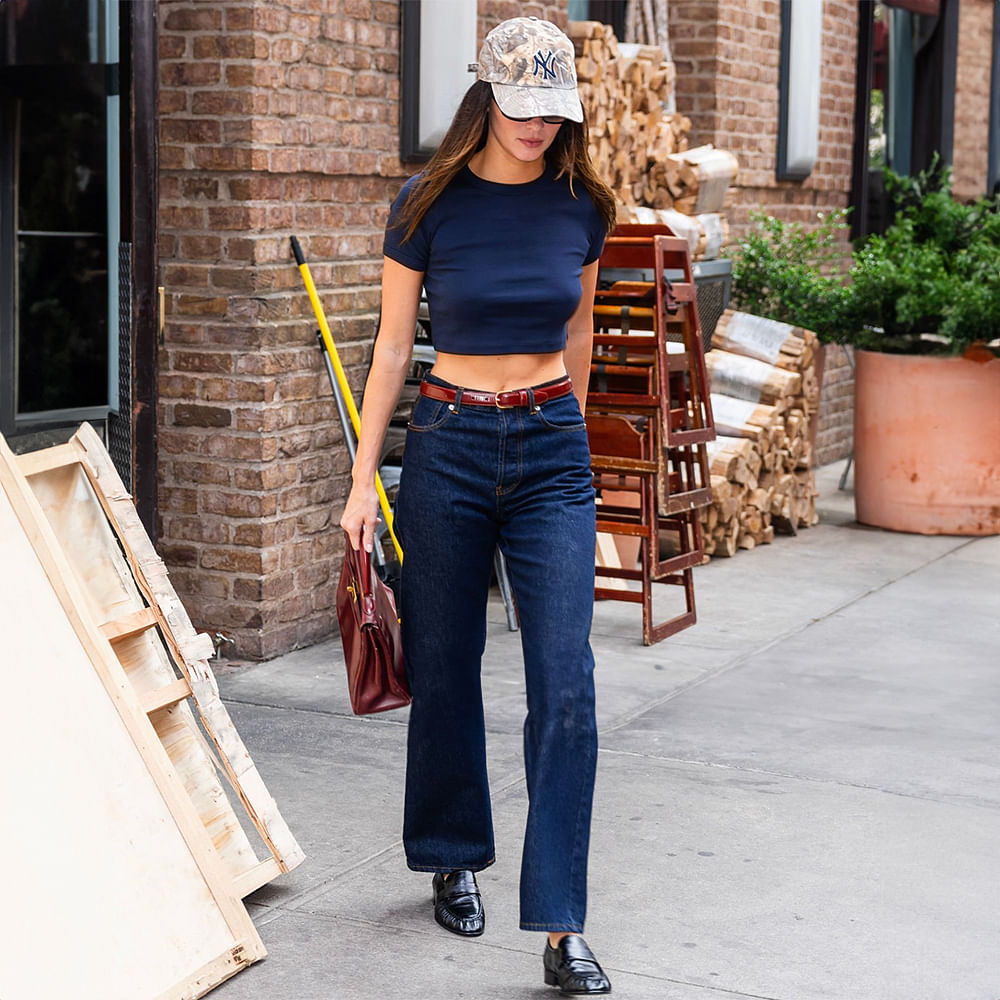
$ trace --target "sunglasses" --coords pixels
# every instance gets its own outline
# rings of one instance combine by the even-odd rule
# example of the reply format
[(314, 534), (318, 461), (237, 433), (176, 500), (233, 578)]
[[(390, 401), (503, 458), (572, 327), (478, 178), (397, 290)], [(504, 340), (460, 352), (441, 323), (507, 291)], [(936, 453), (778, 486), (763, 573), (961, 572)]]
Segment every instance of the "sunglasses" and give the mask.
[(511, 121), (519, 123), (527, 123), (533, 120), (537, 117), (541, 117), (541, 119), (544, 123), (552, 125), (562, 125), (567, 119), (561, 116), (533, 116), (521, 118), (507, 115), (494, 98), (494, 102), (500, 111), (501, 115)]

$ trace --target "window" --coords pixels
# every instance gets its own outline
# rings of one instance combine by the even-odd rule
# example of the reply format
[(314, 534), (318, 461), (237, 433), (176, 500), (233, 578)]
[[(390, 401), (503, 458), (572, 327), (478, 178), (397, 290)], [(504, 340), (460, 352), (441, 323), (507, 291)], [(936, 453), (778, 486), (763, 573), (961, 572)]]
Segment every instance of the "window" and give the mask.
[(10, 0), (0, 7), (0, 429), (7, 436), (104, 417), (117, 403), (118, 189), (117, 0)]
[(858, 84), (855, 127), (856, 133), (852, 189), (852, 237), (883, 230), (887, 223), (882, 187), (883, 165), (903, 174), (914, 174), (928, 167), (937, 153), (946, 163), (952, 163), (959, 0), (887, 0), (883, 3), (859, 4)]

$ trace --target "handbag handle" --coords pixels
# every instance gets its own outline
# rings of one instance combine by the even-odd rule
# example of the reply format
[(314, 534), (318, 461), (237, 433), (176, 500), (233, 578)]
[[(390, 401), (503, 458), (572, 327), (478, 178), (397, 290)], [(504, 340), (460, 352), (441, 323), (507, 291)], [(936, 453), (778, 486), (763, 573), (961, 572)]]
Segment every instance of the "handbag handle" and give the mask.
[(378, 621), (375, 604), (375, 597), (372, 585), (371, 574), (371, 555), (362, 543), (361, 549), (354, 549), (349, 536), (345, 530), (345, 546), (351, 551), (351, 559), (356, 561), (358, 571), (357, 582), (360, 587), (361, 593), (353, 593), (353, 585), (348, 588), (357, 603), (362, 626), (373, 625)]
[(360, 551), (359, 558), (361, 581), (363, 591), (362, 598), (367, 599), (373, 596), (371, 581), (371, 555), (362, 543)]

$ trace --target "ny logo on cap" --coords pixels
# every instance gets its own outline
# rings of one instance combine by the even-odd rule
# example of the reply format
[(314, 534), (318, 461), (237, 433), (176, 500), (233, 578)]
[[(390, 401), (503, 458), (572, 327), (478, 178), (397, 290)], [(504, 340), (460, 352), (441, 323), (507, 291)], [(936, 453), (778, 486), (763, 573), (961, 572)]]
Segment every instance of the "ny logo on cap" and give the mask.
[(557, 75), (555, 71), (555, 54), (550, 50), (546, 56), (540, 49), (534, 56), (534, 68), (533, 75), (537, 76), (541, 70), (544, 79), (556, 79)]

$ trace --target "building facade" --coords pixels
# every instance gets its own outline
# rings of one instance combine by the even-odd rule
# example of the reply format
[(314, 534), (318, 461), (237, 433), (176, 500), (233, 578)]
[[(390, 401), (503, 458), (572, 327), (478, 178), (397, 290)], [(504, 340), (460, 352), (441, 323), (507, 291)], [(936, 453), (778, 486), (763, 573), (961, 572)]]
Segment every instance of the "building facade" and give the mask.
[[(8, 0), (0, 5), (0, 129), (0, 227), (0, 415), (3, 433), (23, 449), (84, 417), (104, 427), (178, 590), (199, 627), (234, 637), (236, 656), (265, 659), (334, 631), (334, 592), (342, 542), (337, 520), (349, 486), (349, 460), (315, 334), (316, 323), (291, 254), (290, 236), (300, 238), (342, 359), (360, 395), (378, 317), (382, 231), (391, 199), (419, 163), (400, 159), (402, 4), (396, 0), (94, 0)], [(782, 64), (781, 0), (670, 0), (671, 49), (677, 68), (677, 109), (692, 120), (691, 143), (711, 142), (736, 153), (742, 170), (726, 211), (736, 240), (745, 231), (752, 207), (807, 224), (818, 213), (868, 202), (870, 96), (878, 79), (877, 19), (902, 16), (875, 4), (822, 0), (819, 142), (815, 167), (803, 180), (776, 179)], [(995, 129), (997, 7), (994, 0), (915, 0), (893, 6), (928, 31), (940, 79), (910, 118), (932, 103), (941, 118), (930, 140), (912, 135), (916, 151), (938, 145), (955, 166), (956, 194), (972, 197), (987, 190), (997, 171), (987, 138)], [(840, 351), (828, 352), (818, 445), (820, 462), (846, 454), (850, 447), (850, 371)], [(531, 13), (565, 25), (569, 4), (478, 0), (476, 42), (500, 18)], [(56, 151), (52, 139), (76, 120), (103, 122), (98, 143)], [(57, 238), (76, 253), (56, 295), (42, 277)], [(28, 136), (32, 88), (44, 74), (55, 79), (37, 104), (62, 109)], [(40, 49), (42, 25), (60, 20), (70, 47)], [(622, 4), (573, 5), (589, 17), (614, 20)], [(65, 394), (38, 395), (52, 371), (60, 372)], [(39, 335), (31, 317), (45, 317), (54, 297), (62, 310)], [(99, 206), (70, 194), (75, 186), (103, 191)], [(99, 319), (81, 332), (73, 316)], [(26, 194), (30, 174), (47, 181)]]

